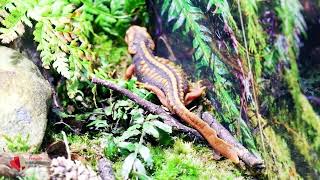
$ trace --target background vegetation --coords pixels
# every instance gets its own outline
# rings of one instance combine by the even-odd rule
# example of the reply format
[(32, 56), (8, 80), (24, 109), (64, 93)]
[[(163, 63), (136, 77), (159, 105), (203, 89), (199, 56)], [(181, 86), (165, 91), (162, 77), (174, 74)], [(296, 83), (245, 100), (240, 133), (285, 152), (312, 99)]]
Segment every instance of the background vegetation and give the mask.
[[(196, 78), (201, 79), (208, 75), (207, 79), (213, 84), (212, 89), (208, 94), (208, 98), (213, 104), (212, 111), (218, 120), (226, 125), (230, 130), (245, 146), (265, 160), (266, 170), (263, 175), (268, 178), (306, 177), (316, 177), (320, 172), (320, 120), (304, 93), (320, 94), (318, 89), (312, 88), (319, 79), (319, 74), (315, 73), (308, 79), (301, 80), (297, 60), (299, 53), (300, 40), (306, 36), (307, 25), (302, 14), (303, 7), (298, 0), (259, 1), (255, 0), (164, 0), (162, 1), (148, 1), (149, 8), (155, 4), (169, 32), (194, 50), (191, 57), (194, 65)], [(208, 179), (212, 176), (220, 178), (224, 176), (235, 177), (247, 174), (234, 167), (225, 174), (220, 171), (209, 171), (208, 165), (226, 169), (230, 164), (223, 166), (224, 162), (212, 163), (200, 158), (208, 156), (203, 147), (192, 148), (193, 145), (177, 140), (170, 127), (161, 122), (160, 118), (147, 112), (128, 99), (105, 88), (90, 83), (90, 77), (95, 76), (118, 84), (151, 101), (157, 102), (155, 96), (149, 92), (136, 86), (135, 79), (126, 82), (121, 79), (124, 70), (131, 61), (124, 42), (124, 32), (132, 24), (150, 27), (153, 20), (147, 12), (147, 3), (143, 0), (0, 0), (0, 17), (1, 22), (0, 37), (2, 43), (9, 43), (22, 36), (27, 29), (31, 29), (44, 68), (49, 69), (54, 78), (52, 82), (60, 105), (52, 109), (54, 119), (58, 120), (50, 134), (56, 134), (62, 127), (69, 132), (69, 141), (82, 144), (98, 139), (97, 146), (103, 149), (100, 153), (111, 159), (115, 164), (118, 176), (124, 178), (133, 177), (162, 179), (166, 177), (174, 179), (191, 177)], [(95, 153), (82, 153), (94, 164)], [(181, 158), (182, 154), (187, 155), (187, 159)], [(90, 134), (77, 137), (87, 132)]]

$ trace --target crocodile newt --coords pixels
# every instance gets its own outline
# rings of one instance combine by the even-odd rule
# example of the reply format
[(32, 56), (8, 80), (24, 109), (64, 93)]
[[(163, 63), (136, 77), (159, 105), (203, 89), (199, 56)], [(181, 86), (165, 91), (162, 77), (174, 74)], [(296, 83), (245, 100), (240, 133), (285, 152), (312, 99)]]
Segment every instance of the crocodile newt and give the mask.
[(186, 78), (186, 76), (181, 67), (175, 64), (171, 61), (167, 59), (159, 57), (153, 55), (153, 52), (155, 45), (151, 37), (148, 33), (146, 28), (137, 26), (132, 26), (127, 30), (125, 40), (128, 45), (128, 52), (133, 55), (133, 63), (128, 68), (125, 75), (125, 79), (130, 79), (134, 73), (139, 81), (144, 85), (142, 86), (156, 94), (162, 104), (169, 109), (171, 113), (178, 115), (181, 119), (194, 128), (204, 137), (215, 151), (228, 158), (234, 162), (239, 164), (239, 156), (231, 145), (218, 137), (216, 131), (200, 118), (186, 108), (186, 105), (202, 95), (205, 87), (189, 88), (189, 84)]

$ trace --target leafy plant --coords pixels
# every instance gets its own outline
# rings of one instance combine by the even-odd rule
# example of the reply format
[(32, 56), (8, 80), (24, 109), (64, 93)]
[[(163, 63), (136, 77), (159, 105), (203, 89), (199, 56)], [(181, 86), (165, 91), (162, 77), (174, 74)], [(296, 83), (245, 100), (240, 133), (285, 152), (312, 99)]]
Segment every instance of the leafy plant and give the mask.
[(110, 158), (117, 157), (118, 154), (125, 155), (126, 157), (123, 163), (121, 174), (124, 179), (128, 179), (131, 172), (133, 176), (143, 178), (148, 178), (147, 173), (145, 166), (152, 169), (153, 162), (151, 154), (149, 148), (145, 144), (145, 140), (148, 134), (149, 135), (158, 140), (161, 138), (161, 133), (171, 133), (171, 127), (157, 120), (158, 116), (153, 115), (149, 114), (145, 119), (141, 114), (142, 109), (138, 109), (135, 111), (131, 111), (132, 121), (132, 125), (128, 129), (121, 133), (121, 136), (115, 137), (109, 136), (105, 150), (105, 155)]
[[(112, 124), (110, 131), (114, 133), (107, 136), (104, 150), (104, 154), (111, 159), (115, 160), (120, 155), (125, 157), (122, 169), (122, 177), (127, 179), (131, 173), (134, 176), (148, 178), (146, 169), (152, 168), (153, 161), (148, 147), (146, 144), (149, 140), (152, 137), (162, 142), (164, 137), (165, 138), (171, 137), (165, 134), (171, 133), (171, 127), (157, 120), (159, 117), (155, 115), (149, 114), (133, 102), (130, 100), (117, 97), (117, 98), (109, 97), (109, 105), (104, 108), (104, 116), (109, 117), (107, 123)], [(150, 99), (150, 93), (142, 89), (138, 89), (135, 83), (135, 78), (122, 85), (144, 98)], [(93, 126), (97, 128), (97, 120), (95, 120), (87, 126)]]
[[(86, 104), (95, 104), (91, 101), (85, 102), (84, 96), (75, 97), (76, 101), (81, 101), (87, 107), (86, 112), (74, 112), (71, 114), (59, 111), (57, 112), (60, 117), (65, 119), (72, 118), (78, 121), (87, 122), (85, 123), (87, 127), (96, 132), (101, 132), (106, 135), (104, 139), (104, 154), (112, 160), (119, 161), (120, 156), (125, 157), (123, 165), (123, 177), (127, 177), (130, 175), (137, 177), (147, 177), (147, 170), (152, 168), (152, 159), (147, 142), (153, 142), (155, 138), (162, 144), (167, 143), (170, 139), (171, 127), (159, 121), (159, 117), (148, 113), (132, 101), (122, 96), (108, 92), (108, 97), (89, 98), (90, 100), (95, 99), (96, 106), (90, 107)], [(117, 81), (118, 84), (127, 88), (143, 98), (150, 100), (154, 97), (151, 93), (143, 89), (139, 89), (136, 84), (136, 79), (133, 78), (129, 81)], [(100, 90), (98, 89), (94, 89), (94, 94)], [(74, 140), (69, 141), (74, 143)]]
[(120, 59), (127, 56), (123, 39), (124, 33), (134, 19), (141, 19), (141, 23), (147, 21), (147, 15), (145, 9), (144, 1), (141, 0), (134, 3), (130, 0), (50, 0), (35, 1), (31, 0), (23, 1), (25, 0), (2, 0), (0, 3), (0, 11), (1, 23), (4, 27), (0, 29), (0, 38), (3, 43), (9, 43), (23, 34), (25, 30), (25, 25), (33, 27), (32, 19), (35, 23), (34, 30), (34, 40), (38, 43), (38, 47), (44, 67), (47, 68), (53, 67), (59, 73), (68, 79), (67, 87), (68, 95), (72, 98), (76, 95), (81, 85), (78, 80), (85, 81), (95, 70), (100, 71), (110, 70), (112, 64), (119, 63)]

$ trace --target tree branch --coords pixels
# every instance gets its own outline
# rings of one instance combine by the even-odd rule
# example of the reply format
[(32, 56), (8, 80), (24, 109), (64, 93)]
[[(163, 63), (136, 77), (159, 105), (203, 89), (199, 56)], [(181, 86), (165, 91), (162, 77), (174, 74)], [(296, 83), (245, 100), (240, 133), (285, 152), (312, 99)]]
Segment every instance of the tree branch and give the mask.
[(219, 123), (209, 112), (204, 112), (202, 115), (202, 119), (207, 122), (210, 126), (211, 127), (216, 130), (219, 137), (233, 146), (237, 152), (240, 159), (251, 168), (258, 170), (260, 170), (264, 168), (264, 163), (262, 159), (249, 152), (246, 148), (235, 139), (226, 128)]

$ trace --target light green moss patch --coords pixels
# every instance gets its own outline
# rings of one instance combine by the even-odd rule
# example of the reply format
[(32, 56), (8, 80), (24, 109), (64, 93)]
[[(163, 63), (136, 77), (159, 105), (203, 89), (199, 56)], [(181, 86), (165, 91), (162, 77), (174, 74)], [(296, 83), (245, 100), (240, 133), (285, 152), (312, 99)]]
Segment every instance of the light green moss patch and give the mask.
[[(291, 179), (289, 178), (298, 179), (302, 179), (299, 175), (296, 170), (296, 166), (295, 164), (291, 158), (290, 149), (287, 144), (285, 140), (280, 136), (276, 134), (274, 130), (270, 127), (264, 129), (264, 134), (266, 138), (265, 141), (266, 153), (262, 153), (266, 168), (265, 174), (268, 179)], [(261, 144), (261, 139), (257, 137), (258, 144)]]
[[(186, 180), (199, 179), (203, 180), (214, 179), (253, 179), (248, 175), (246, 175), (244, 171), (240, 171), (231, 161), (225, 160), (217, 161), (213, 159), (213, 154), (211, 150), (207, 146), (195, 145), (190, 142), (185, 142), (180, 139), (177, 139), (172, 147), (167, 148), (163, 147), (159, 147), (151, 148), (151, 152), (153, 157), (153, 166), (150, 170), (151, 174), (150, 175), (152, 179), (161, 180), (165, 179), (168, 180)], [(114, 164), (113, 168), (114, 168), (117, 179), (121, 179), (122, 160), (118, 159)]]
[(196, 146), (191, 143), (184, 142), (178, 138), (172, 148), (166, 149), (165, 150), (158, 148), (153, 149), (152, 154), (153, 152), (155, 165), (154, 164), (155, 171), (153, 175), (155, 179), (216, 179), (243, 179), (246, 175), (240, 172), (236, 166), (232, 162), (228, 160), (218, 161), (214, 160), (212, 152), (208, 147), (204, 147), (199, 145)]

